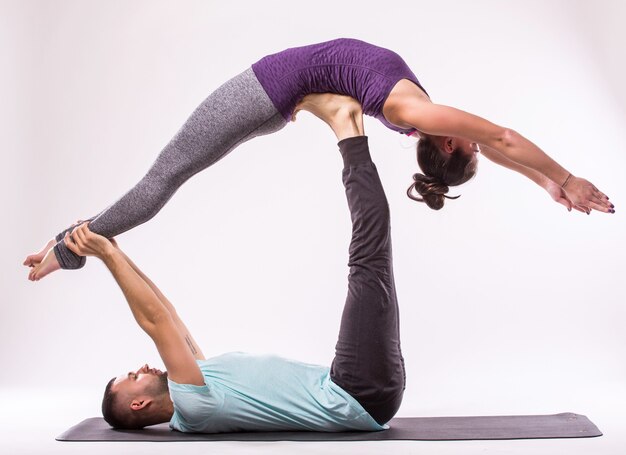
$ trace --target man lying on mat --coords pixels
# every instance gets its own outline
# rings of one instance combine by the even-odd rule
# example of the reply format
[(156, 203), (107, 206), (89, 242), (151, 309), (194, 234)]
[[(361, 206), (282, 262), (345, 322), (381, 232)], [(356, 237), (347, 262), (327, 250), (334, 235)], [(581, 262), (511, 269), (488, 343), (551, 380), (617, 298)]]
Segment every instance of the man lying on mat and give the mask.
[(352, 237), (349, 250), (349, 267), (348, 294), (343, 312), (335, 356), (330, 368), (269, 356), (251, 355), (237, 352), (206, 359), (170, 302), (113, 241), (91, 232), (85, 222), (65, 237), (65, 243), (75, 254), (96, 256), (104, 262), (122, 290), (138, 325), (153, 339), (167, 370), (163, 372), (145, 365), (139, 369), (114, 378), (107, 384), (102, 407), (104, 418), (112, 427), (134, 429), (169, 421), (171, 428), (185, 432), (210, 432), (302, 430), (325, 431), (361, 430), (383, 430), (399, 408), (405, 385), (405, 368), (400, 346), (398, 310), (392, 267), (389, 208), (376, 168), (370, 156), (359, 104), (351, 98), (335, 95), (308, 95), (299, 107), (309, 111), (328, 123), (336, 134), (344, 164), (342, 176), (352, 221)]

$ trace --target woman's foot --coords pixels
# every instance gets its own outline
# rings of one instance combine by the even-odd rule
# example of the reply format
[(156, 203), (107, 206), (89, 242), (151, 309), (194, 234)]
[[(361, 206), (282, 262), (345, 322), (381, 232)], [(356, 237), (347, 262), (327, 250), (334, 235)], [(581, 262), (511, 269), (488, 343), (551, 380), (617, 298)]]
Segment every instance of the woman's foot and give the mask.
[(51, 273), (61, 268), (54, 252), (54, 249), (51, 247), (46, 253), (41, 262), (30, 265), (31, 269), (29, 273), (28, 279), (31, 281), (37, 281), (41, 279)]
[(334, 131), (339, 141), (351, 137), (364, 135), (363, 119), (362, 108), (358, 101), (348, 96), (326, 93), (321, 94), (310, 94), (304, 97), (297, 105), (292, 116), (294, 121), (297, 113), (301, 110), (305, 110), (310, 112), (327, 123)]
[(56, 241), (53, 237), (38, 253), (34, 253), (27, 256), (23, 263), (24, 266), (33, 267), (41, 262), (49, 250), (53, 248), (56, 243)]

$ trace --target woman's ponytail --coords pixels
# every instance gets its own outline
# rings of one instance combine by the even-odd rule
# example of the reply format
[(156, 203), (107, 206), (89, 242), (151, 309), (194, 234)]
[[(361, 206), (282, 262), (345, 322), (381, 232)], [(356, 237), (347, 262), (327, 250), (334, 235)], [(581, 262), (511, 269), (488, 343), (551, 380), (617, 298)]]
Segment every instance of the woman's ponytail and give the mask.
[[(450, 186), (456, 186), (465, 183), (475, 175), (476, 171), (477, 161), (463, 154), (461, 149), (457, 149), (447, 156), (441, 151), (430, 137), (426, 136), (420, 139), (417, 145), (417, 162), (423, 173), (417, 173), (412, 176), (414, 181), (407, 190), (407, 196), (413, 200), (426, 203), (431, 209), (438, 210), (442, 208), (446, 199), (456, 199), (461, 196), (446, 196)], [(414, 192), (418, 193), (420, 197), (416, 196)]]

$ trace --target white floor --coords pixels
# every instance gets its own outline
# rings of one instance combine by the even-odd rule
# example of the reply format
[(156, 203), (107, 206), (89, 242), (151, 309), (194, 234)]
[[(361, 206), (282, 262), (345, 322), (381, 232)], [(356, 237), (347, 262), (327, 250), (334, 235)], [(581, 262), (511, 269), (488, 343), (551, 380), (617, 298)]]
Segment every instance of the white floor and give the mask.
[[(290, 454), (296, 451), (300, 454), (318, 453), (331, 454), (337, 453), (380, 454), (427, 454), (431, 455), (464, 454), (483, 454), (487, 453), (535, 455), (539, 454), (596, 455), (626, 455), (626, 417), (623, 411), (626, 407), (626, 394), (620, 383), (599, 388), (580, 409), (556, 408), (554, 412), (576, 412), (587, 415), (605, 435), (595, 438), (540, 440), (426, 442), (420, 441), (314, 443), (277, 442), (273, 443), (223, 442), (155, 443), (99, 443), (57, 442), (54, 438), (69, 427), (85, 418), (98, 415), (97, 399), (91, 399), (97, 391), (85, 389), (54, 389), (46, 392), (4, 387), (0, 392), (2, 407), (0, 426), (0, 454), (68, 454), (79, 453), (102, 454), (106, 453), (127, 454), (147, 453), (156, 454), (170, 454), (175, 450), (177, 454), (215, 453), (224, 454)], [(476, 411), (476, 405), (468, 406), (464, 409), (456, 405), (454, 415), (486, 415)], [(411, 403), (406, 400), (400, 415), (421, 415), (411, 411)], [(439, 411), (431, 411), (429, 415), (446, 415), (445, 408), (452, 409), (449, 403), (443, 403)], [(540, 413), (547, 413), (538, 406)], [(434, 409), (429, 402), (428, 409)]]

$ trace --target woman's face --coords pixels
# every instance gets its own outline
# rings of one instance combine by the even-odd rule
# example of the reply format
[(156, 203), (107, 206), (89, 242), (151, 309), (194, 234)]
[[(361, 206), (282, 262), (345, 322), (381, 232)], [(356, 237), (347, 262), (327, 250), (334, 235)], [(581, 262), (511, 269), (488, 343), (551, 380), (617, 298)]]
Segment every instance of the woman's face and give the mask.
[(457, 149), (461, 149), (462, 153), (469, 158), (480, 152), (480, 147), (478, 143), (467, 140), (460, 138), (450, 137), (446, 139), (446, 151), (450, 150), (451, 152)]
[(478, 161), (476, 156), (480, 151), (480, 147), (478, 143), (467, 140), (462, 138), (454, 137), (445, 137), (443, 143), (443, 151), (447, 153), (451, 153), (460, 148), (461, 153), (468, 159), (472, 161)]

